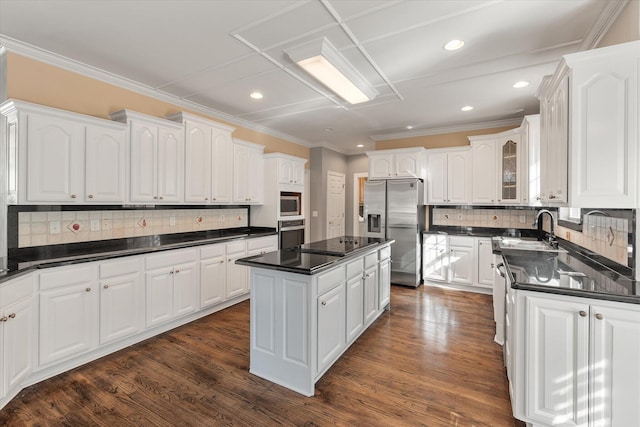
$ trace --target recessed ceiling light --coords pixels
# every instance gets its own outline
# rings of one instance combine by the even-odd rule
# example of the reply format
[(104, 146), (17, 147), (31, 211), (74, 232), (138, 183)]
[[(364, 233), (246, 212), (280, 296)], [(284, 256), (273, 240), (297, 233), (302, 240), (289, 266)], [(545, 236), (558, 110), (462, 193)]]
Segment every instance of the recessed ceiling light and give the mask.
[(463, 107), (462, 106), (461, 111), (470, 111), (474, 109), (474, 107), (472, 106), (468, 106), (468, 105)]
[(462, 48), (464, 45), (464, 41), (455, 39), (448, 42), (444, 45), (444, 49), (449, 51), (453, 51)]
[(359, 148), (363, 148), (365, 146), (362, 144), (357, 144), (358, 149)]
[(529, 85), (531, 83), (527, 81), (519, 81), (513, 84), (514, 89), (515, 88), (523, 88)]
[(407, 124), (406, 129), (410, 130), (414, 128), (412, 125), (408, 125)]
[(334, 129), (329, 127), (328, 127), (323, 129), (325, 130), (323, 131), (330, 132), (334, 131)]
[(263, 98), (263, 94), (259, 92), (252, 92), (250, 95), (251, 98), (256, 99), (261, 99)]

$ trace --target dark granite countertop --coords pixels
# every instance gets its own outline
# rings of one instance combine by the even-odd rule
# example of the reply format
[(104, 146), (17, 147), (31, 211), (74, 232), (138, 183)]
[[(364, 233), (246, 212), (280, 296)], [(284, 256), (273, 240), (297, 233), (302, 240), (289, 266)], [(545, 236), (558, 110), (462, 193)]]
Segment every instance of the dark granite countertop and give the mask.
[(630, 268), (628, 272), (616, 271), (581, 253), (578, 247), (565, 241), (560, 241), (560, 247), (568, 252), (553, 252), (521, 250), (501, 250), (506, 272), (512, 279), (512, 288), (517, 289), (614, 301), (640, 304), (640, 288), (637, 283), (632, 277)]
[(129, 256), (224, 242), (233, 240), (273, 235), (277, 234), (275, 228), (259, 227), (242, 227), (230, 229), (205, 231), (201, 232), (180, 233), (108, 240), (97, 242), (88, 242), (14, 249), (9, 249), (9, 272), (0, 277), (0, 283), (37, 269), (110, 259), (125, 256)]
[(440, 234), (452, 236), (488, 237), (498, 236), (513, 237), (534, 237), (538, 235), (538, 231), (530, 229), (508, 229), (484, 227), (468, 227), (446, 226), (433, 226), (429, 229), (420, 231), (423, 235), (436, 234)]
[[(377, 246), (393, 243), (393, 240), (347, 236), (315, 242), (309, 244), (236, 260), (237, 264), (254, 267), (290, 272), (307, 275), (316, 274), (329, 268), (336, 263), (360, 254)], [(352, 242), (357, 238), (357, 243)]]

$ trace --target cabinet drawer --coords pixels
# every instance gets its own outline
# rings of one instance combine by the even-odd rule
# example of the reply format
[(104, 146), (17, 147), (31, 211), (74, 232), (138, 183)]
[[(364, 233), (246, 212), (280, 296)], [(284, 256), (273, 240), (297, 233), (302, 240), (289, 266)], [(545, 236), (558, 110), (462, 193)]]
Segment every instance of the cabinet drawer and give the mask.
[(344, 283), (345, 279), (345, 269), (344, 264), (340, 266), (335, 268), (318, 276), (318, 295), (321, 295), (325, 292), (340, 284)]
[(382, 260), (390, 258), (391, 254), (391, 250), (390, 246), (388, 246), (384, 248), (379, 250), (379, 259)]
[(367, 269), (376, 265), (378, 256), (376, 252), (369, 254), (364, 257), (364, 268)]
[(460, 236), (450, 236), (449, 239), (449, 245), (451, 246), (466, 247), (472, 248), (473, 246), (474, 238), (472, 237)]
[(257, 238), (254, 238), (247, 240), (247, 250), (249, 251), (266, 248), (273, 247), (277, 247), (277, 236), (269, 236)]
[(128, 257), (115, 261), (101, 263), (99, 267), (99, 278), (104, 279), (122, 275), (127, 275), (137, 273), (141, 270), (141, 257)]
[(86, 265), (86, 264), (80, 267), (60, 267), (48, 272), (41, 273), (39, 283), (41, 290), (51, 289), (56, 287), (89, 282), (94, 281), (94, 272), (93, 265)]
[(200, 258), (203, 259), (215, 258), (219, 257), (223, 257), (225, 253), (225, 244), (215, 244), (213, 245), (208, 245), (200, 248)]
[(1, 308), (7, 307), (19, 301), (24, 298), (31, 296), (33, 294), (34, 276), (30, 273), (20, 277), (9, 281), (0, 287), (0, 300)]
[(246, 241), (243, 240), (241, 241), (229, 243), (226, 244), (226, 253), (227, 255), (231, 255), (245, 252), (246, 248)]
[(359, 259), (352, 261), (351, 261), (346, 264), (346, 275), (347, 279), (349, 279), (355, 276), (360, 275), (362, 274), (363, 268), (363, 260), (364, 259), (360, 258)]
[(179, 250), (167, 251), (160, 254), (149, 256), (146, 259), (146, 269), (153, 269), (170, 266), (178, 264), (196, 261), (197, 255), (196, 249), (187, 249), (185, 250)]

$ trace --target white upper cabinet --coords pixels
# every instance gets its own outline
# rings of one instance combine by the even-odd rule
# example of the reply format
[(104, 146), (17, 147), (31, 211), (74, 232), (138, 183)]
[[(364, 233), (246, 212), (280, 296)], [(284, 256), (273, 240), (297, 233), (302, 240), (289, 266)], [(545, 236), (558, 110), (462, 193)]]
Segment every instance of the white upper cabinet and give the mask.
[[(640, 40), (565, 56), (555, 74), (544, 81), (540, 89), (541, 111), (541, 133), (542, 193), (551, 202), (566, 202), (575, 207), (637, 208), (637, 144), (639, 135), (638, 124), (638, 93)], [(565, 189), (552, 185), (568, 179), (568, 193), (560, 194), (556, 191)], [(567, 154), (554, 151), (564, 149), (566, 140)]]
[(522, 123), (521, 128), (522, 160), (521, 161), (522, 169), (521, 179), (523, 184), (522, 199), (522, 203), (534, 206), (540, 206), (541, 202), (540, 193), (540, 181), (541, 177), (540, 168), (540, 114), (525, 116)]
[(471, 202), (471, 152), (467, 146), (466, 148), (459, 150), (449, 150), (445, 151), (437, 150), (431, 150), (427, 156), (427, 199), (429, 204), (467, 204)]
[(494, 204), (496, 201), (496, 141), (494, 134), (487, 137), (469, 137), (472, 148), (472, 159), (474, 165), (482, 165), (482, 167), (476, 167), (473, 169), (472, 190), (472, 203), (477, 204)]
[(417, 178), (426, 179), (426, 164), (425, 155), (426, 151), (423, 147), (413, 148), (388, 150), (372, 151), (366, 153), (369, 158), (369, 179)]
[(263, 203), (264, 193), (264, 171), (263, 146), (235, 139), (233, 141), (233, 203), (244, 204), (259, 204)]
[(184, 149), (183, 126), (170, 121), (127, 110), (122, 110), (111, 114), (112, 119), (130, 124), (131, 163), (130, 161), (130, 194), (129, 198), (131, 202), (171, 203), (181, 203), (184, 199)]
[(303, 159), (278, 153), (273, 156), (277, 155), (278, 179), (278, 183), (284, 185), (289, 185), (303, 187), (304, 185), (304, 167), (307, 159)]
[(167, 118), (184, 124), (185, 130), (185, 202), (203, 204), (225, 204), (231, 202), (232, 178), (232, 164), (233, 160), (232, 147), (232, 133), (235, 128), (231, 127), (182, 112), (170, 115)]
[(34, 204), (123, 203), (125, 199), (126, 125), (20, 101), (11, 100), (0, 106), (0, 112), (7, 117), (9, 129), (8, 152), (10, 156), (8, 163), (9, 187), (9, 203)]

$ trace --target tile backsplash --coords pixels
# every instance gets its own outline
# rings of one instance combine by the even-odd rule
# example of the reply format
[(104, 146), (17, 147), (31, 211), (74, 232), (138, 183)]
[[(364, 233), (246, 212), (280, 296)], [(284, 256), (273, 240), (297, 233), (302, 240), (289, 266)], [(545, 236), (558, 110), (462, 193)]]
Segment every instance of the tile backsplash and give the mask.
[(152, 235), (191, 232), (248, 226), (248, 208), (236, 209), (183, 209), (149, 210), (59, 211), (18, 212), (18, 248), (104, 240)]
[(448, 208), (434, 208), (432, 214), (432, 224), (436, 226), (480, 227), (491, 228), (504, 228), (533, 229), (532, 224), (535, 219), (536, 214), (536, 210), (510, 209), (470, 209)]

